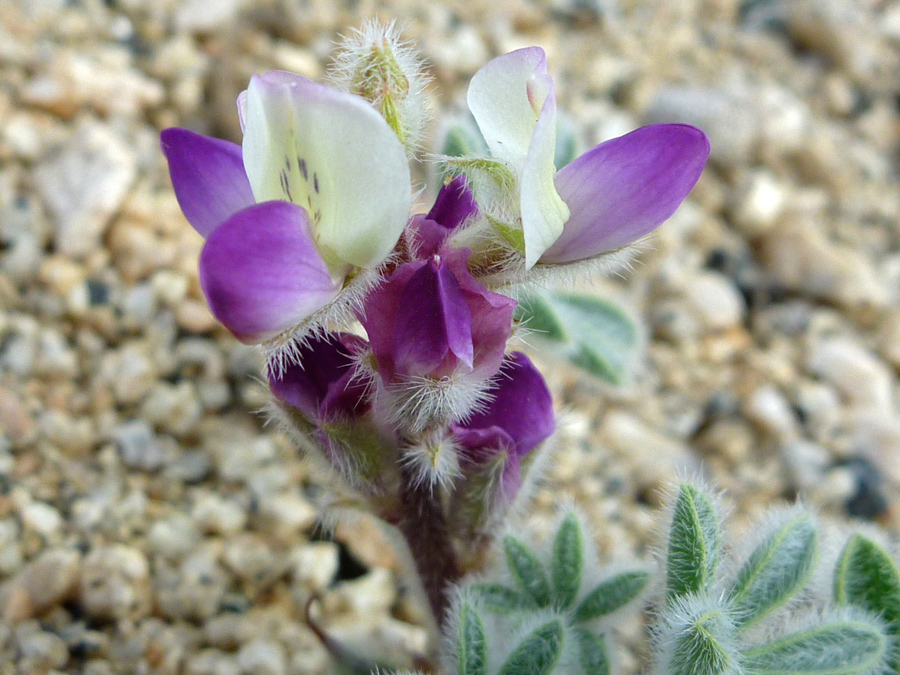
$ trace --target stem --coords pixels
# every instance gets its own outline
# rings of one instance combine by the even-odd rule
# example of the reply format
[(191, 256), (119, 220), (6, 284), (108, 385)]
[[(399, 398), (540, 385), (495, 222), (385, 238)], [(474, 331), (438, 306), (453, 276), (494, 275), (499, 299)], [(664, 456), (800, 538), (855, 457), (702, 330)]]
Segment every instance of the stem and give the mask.
[(462, 576), (445, 518), (437, 497), (430, 486), (417, 484), (404, 468), (401, 495), (404, 515), (397, 524), (406, 540), (429, 602), (436, 624), (440, 625), (446, 614), (448, 606), (448, 586)]

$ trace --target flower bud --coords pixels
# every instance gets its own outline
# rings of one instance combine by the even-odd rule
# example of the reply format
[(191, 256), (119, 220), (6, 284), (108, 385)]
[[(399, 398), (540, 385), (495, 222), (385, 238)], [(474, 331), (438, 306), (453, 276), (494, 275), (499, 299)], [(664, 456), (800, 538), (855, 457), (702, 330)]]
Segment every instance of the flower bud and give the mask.
[(365, 312), (360, 319), (367, 331), (382, 382), (394, 399), (394, 410), (401, 425), (413, 431), (465, 417), (482, 398), (489, 381), (501, 364), (512, 325), (515, 301), (506, 296), (490, 292), (470, 274), (467, 268), (469, 249), (443, 250), (427, 260), (402, 264), (367, 299)]
[(525, 354), (515, 351), (503, 365), (496, 379), (495, 387), (489, 391), (491, 399), (483, 408), (475, 411), (464, 421), (451, 424), (450, 429), (460, 449), (460, 462), (464, 474), (478, 473), (479, 469), (494, 464), (497, 457), (503, 457), (499, 486), (501, 495), (507, 502), (512, 500), (522, 484), (521, 461), (554, 432), (555, 425), (551, 395), (542, 376)]
[(383, 24), (375, 20), (344, 38), (335, 59), (331, 74), (336, 85), (369, 101), (380, 112), (406, 148), (408, 155), (412, 156), (420, 145), (427, 116), (425, 101), (425, 90), (429, 79), (423, 72), (421, 61), (413, 49), (401, 40), (394, 23)]
[(437, 254), (449, 235), (472, 219), (479, 211), (472, 191), (465, 176), (460, 175), (447, 182), (441, 189), (431, 210), (426, 214), (418, 214), (412, 217), (407, 226), (407, 236), (411, 244), (413, 259), (423, 260)]

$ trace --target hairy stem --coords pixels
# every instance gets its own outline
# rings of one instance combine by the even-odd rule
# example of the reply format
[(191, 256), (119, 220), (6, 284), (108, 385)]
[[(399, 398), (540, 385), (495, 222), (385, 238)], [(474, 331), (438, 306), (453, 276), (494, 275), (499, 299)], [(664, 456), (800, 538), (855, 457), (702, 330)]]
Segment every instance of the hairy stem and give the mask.
[(401, 497), (403, 505), (403, 515), (397, 524), (407, 542), (430, 605), (436, 624), (440, 625), (446, 614), (449, 602), (448, 591), (450, 585), (459, 579), (462, 575), (444, 515), (436, 495), (430, 486), (419, 484), (404, 470)]

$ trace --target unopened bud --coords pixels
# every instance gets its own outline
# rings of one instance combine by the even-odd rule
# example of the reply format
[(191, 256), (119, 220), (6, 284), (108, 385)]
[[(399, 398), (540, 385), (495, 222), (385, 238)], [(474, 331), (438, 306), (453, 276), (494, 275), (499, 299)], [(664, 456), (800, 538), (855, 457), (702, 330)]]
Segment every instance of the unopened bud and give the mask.
[(426, 120), (425, 89), (430, 78), (424, 74), (421, 61), (413, 48), (401, 40), (394, 23), (383, 24), (376, 20), (345, 37), (341, 43), (332, 68), (331, 76), (336, 85), (369, 101), (380, 112), (406, 148), (408, 155), (412, 156), (420, 145)]

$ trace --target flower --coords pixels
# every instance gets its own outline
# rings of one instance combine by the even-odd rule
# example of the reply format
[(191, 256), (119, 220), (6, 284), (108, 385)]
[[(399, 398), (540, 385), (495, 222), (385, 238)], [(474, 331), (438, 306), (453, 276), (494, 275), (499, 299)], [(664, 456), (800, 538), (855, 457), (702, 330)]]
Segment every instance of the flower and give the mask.
[(457, 176), (442, 187), (431, 210), (426, 214), (417, 214), (410, 219), (407, 228), (411, 242), (412, 255), (414, 259), (422, 260), (436, 254), (452, 232), (460, 228), (477, 214), (478, 210), (473, 193), (465, 176)]
[(408, 427), (419, 431), (428, 420), (464, 417), (481, 399), (481, 394), (501, 364), (511, 330), (516, 302), (509, 297), (489, 291), (468, 272), (467, 265), (470, 249), (442, 250), (426, 260), (403, 263), (367, 297), (365, 310), (359, 317), (368, 335), (381, 380), (387, 390), (398, 396), (397, 415), (400, 419), (410, 416)]
[(556, 140), (556, 105), (554, 84), (547, 72), (545, 53), (539, 47), (521, 49), (493, 59), (473, 76), (466, 100), (497, 165), (491, 169), (495, 176), (512, 175), (512, 180), (505, 180), (517, 203), (520, 225), (499, 219), (495, 226), (511, 241), (510, 232), (521, 232), (520, 251), (524, 253), (526, 270), (540, 264), (568, 263), (596, 256), (627, 245), (644, 236), (670, 217), (695, 185), (709, 155), (709, 142), (701, 130), (682, 124), (651, 125), (599, 145), (557, 172), (553, 164)]
[(500, 370), (488, 404), (481, 410), (476, 411), (465, 420), (450, 425), (451, 432), (460, 448), (460, 464), (465, 471), (491, 465), (499, 458), (503, 462), (500, 474), (500, 493), (510, 501), (522, 484), (521, 461), (554, 432), (555, 425), (551, 395), (541, 374), (523, 353), (513, 352)]
[(404, 147), (382, 116), (365, 99), (287, 72), (275, 71), (254, 77), (238, 100), (244, 134), (243, 147), (174, 127), (161, 134), (161, 146), (168, 160), (175, 193), (187, 219), (207, 240), (200, 258), (200, 282), (214, 315), (244, 343), (262, 342), (291, 329), (336, 298), (355, 269), (374, 269), (391, 253), (405, 227), (411, 202), (409, 170)]
[(297, 362), (288, 365), (279, 372), (270, 372), (268, 378), (269, 388), (277, 400), (298, 410), (313, 424), (331, 424), (349, 421), (360, 417), (367, 412), (370, 406), (367, 394), (369, 383), (357, 366), (356, 354), (365, 349), (365, 341), (355, 335), (344, 333), (328, 333), (308, 337), (298, 349)]

